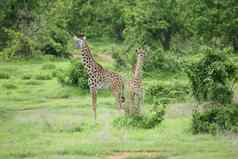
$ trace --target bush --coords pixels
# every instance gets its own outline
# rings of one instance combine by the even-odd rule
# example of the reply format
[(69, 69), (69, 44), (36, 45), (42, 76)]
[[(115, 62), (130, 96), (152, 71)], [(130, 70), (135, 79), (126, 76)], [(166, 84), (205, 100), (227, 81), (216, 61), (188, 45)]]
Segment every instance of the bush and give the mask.
[(176, 57), (176, 56), (173, 55), (173, 52), (168, 52), (170, 51), (165, 52), (160, 48), (156, 49), (158, 50), (149, 51), (149, 52), (146, 56), (144, 64), (144, 69), (146, 72), (157, 71), (175, 72), (181, 70), (179, 63), (179, 62)]
[(41, 74), (37, 74), (35, 77), (36, 80), (51, 80), (52, 78), (53, 77), (49, 74), (45, 74), (39, 73)]
[(121, 69), (127, 67), (126, 63), (122, 55), (117, 51), (113, 51), (112, 56), (112, 57), (115, 61), (115, 68), (117, 68)]
[(41, 44), (39, 44), (41, 52), (44, 54), (49, 55), (53, 55), (59, 57), (68, 57), (70, 56), (69, 49), (69, 45), (70, 37), (68, 33), (64, 30), (61, 29), (57, 27), (53, 27), (55, 28), (48, 28), (49, 30), (44, 31), (40, 37), (40, 40)]
[(219, 105), (220, 106), (214, 106), (210, 108), (204, 112), (199, 112), (201, 111), (196, 110), (193, 112), (192, 127), (192, 129), (193, 133), (197, 134), (198, 133), (210, 133), (215, 134), (218, 132), (227, 130), (230, 131), (234, 131), (238, 130), (238, 105), (227, 105), (223, 106)]
[(156, 98), (156, 100), (158, 100), (162, 103), (166, 104), (172, 101), (172, 100), (183, 101), (184, 101), (190, 92), (189, 86), (188, 86), (184, 84), (176, 83), (174, 84), (166, 85), (162, 84), (158, 84), (149, 86), (146, 90), (146, 95), (148, 100), (152, 101), (154, 101), (150, 99), (152, 98)]
[(16, 85), (9, 82), (10, 83), (6, 83), (2, 84), (2, 87), (8, 89), (17, 89), (17, 86)]
[(206, 53), (206, 56), (200, 61), (199, 62), (192, 65), (188, 67), (187, 73), (192, 85), (192, 92), (195, 97), (198, 101), (213, 101), (221, 103), (231, 103), (233, 95), (232, 86), (233, 86), (233, 82), (237, 79), (236, 75), (237, 69), (230, 59), (225, 55), (224, 51), (217, 51), (212, 49), (208, 49)]
[(6, 33), (7, 32), (10, 39), (8, 42), (8, 46), (2, 51), (4, 58), (9, 59), (7, 58), (12, 58), (16, 57), (19, 58), (23, 58), (27, 57), (32, 56), (35, 49), (35, 44), (33, 40), (29, 37), (20, 32), (15, 31), (10, 29), (5, 29)]
[(113, 125), (116, 127), (122, 128), (123, 127), (128, 127), (139, 128), (150, 129), (155, 127), (159, 125), (164, 119), (165, 111), (165, 107), (160, 105), (159, 106), (159, 107), (157, 106), (158, 104), (157, 102), (154, 107), (148, 114), (141, 116), (126, 116), (117, 118), (113, 121)]
[(65, 85), (76, 86), (81, 88), (82, 89), (89, 89), (88, 82), (88, 77), (83, 65), (82, 64), (81, 62), (77, 61), (72, 61), (71, 66), (68, 70), (62, 70), (55, 73), (58, 80), (61, 84)]
[(44, 64), (42, 67), (43, 70), (51, 70), (56, 69), (56, 66), (53, 64)]
[(21, 79), (24, 80), (30, 80), (32, 77), (32, 75), (30, 74), (24, 74)]
[(24, 84), (29, 85), (35, 86), (40, 85), (43, 83), (41, 81), (31, 80), (28, 81)]
[(0, 79), (10, 79), (10, 75), (9, 74), (4, 72), (0, 72)]

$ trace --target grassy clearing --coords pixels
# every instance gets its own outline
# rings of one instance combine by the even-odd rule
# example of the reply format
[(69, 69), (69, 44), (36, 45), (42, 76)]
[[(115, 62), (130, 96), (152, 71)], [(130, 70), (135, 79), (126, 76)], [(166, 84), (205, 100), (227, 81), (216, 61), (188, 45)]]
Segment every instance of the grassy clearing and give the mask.
[[(76, 88), (61, 86), (54, 77), (46, 80), (42, 79), (34, 79), (41, 72), (50, 76), (57, 69), (69, 67), (70, 62), (65, 60), (33, 60), (31, 61), (7, 62), (1, 62), (0, 68), (0, 72), (9, 72), (10, 79), (5, 78), (0, 80), (0, 87), (1, 91), (0, 96), (0, 158), (9, 159), (16, 159), (20, 158), (29, 159), (71, 159), (75, 158), (90, 159), (103, 159), (121, 157), (132, 159), (199, 159), (203, 158), (210, 159), (236, 159), (238, 155), (238, 139), (236, 136), (228, 138), (223, 136), (214, 136), (202, 134), (198, 135), (193, 135), (190, 130), (191, 120), (191, 111), (193, 106), (192, 102), (188, 103), (173, 104), (168, 107), (165, 121), (159, 127), (150, 130), (138, 129), (117, 129), (112, 126), (112, 121), (115, 117), (120, 115), (117, 110), (114, 99), (108, 91), (100, 92), (98, 102), (98, 119), (97, 124), (94, 123), (92, 114), (89, 94)], [(171, 74), (159, 73), (161, 74), (145, 77), (145, 87), (155, 83), (166, 84), (173, 84), (176, 82), (188, 84), (186, 77), (181, 74)], [(147, 102), (144, 110), (149, 110), (150, 106)], [(114, 65), (110, 63), (104, 65), (109, 68)], [(105, 50), (109, 50), (106, 46)]]

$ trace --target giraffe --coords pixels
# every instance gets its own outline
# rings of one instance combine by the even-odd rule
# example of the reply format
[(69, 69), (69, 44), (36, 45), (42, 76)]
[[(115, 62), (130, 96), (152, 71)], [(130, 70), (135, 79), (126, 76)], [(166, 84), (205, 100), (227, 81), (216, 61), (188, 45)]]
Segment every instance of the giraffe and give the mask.
[(135, 66), (134, 64), (132, 79), (128, 81), (128, 102), (127, 114), (130, 115), (139, 115), (141, 110), (140, 110), (143, 103), (143, 91), (142, 74), (142, 68), (144, 61), (145, 51), (142, 49), (140, 48), (136, 50), (137, 56), (137, 62)]
[(94, 118), (96, 122), (96, 106), (97, 94), (97, 90), (102, 89), (106, 89), (111, 88), (113, 96), (115, 96), (118, 106), (119, 109), (122, 109), (122, 105), (125, 101), (124, 92), (124, 84), (122, 78), (119, 74), (109, 71), (105, 69), (99, 64), (96, 62), (91, 53), (90, 47), (89, 47), (85, 36), (81, 33), (80, 32), (79, 36), (74, 36), (74, 39), (76, 44), (76, 48), (80, 49), (81, 51), (82, 62), (85, 68), (88, 75), (88, 82), (92, 99), (92, 106), (94, 114)]

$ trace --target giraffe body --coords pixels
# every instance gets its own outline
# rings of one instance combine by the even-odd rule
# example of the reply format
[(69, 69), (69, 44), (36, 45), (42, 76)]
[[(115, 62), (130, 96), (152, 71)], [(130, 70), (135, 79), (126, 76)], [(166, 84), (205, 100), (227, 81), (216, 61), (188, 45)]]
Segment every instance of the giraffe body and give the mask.
[(137, 62), (133, 71), (132, 79), (128, 81), (128, 98), (129, 96), (128, 103), (127, 114), (130, 115), (140, 115), (143, 102), (144, 99), (143, 98), (144, 93), (143, 92), (142, 73), (142, 69), (144, 60), (144, 57), (145, 53), (143, 49), (137, 49)]
[(86, 39), (82, 34), (79, 38), (75, 36), (76, 46), (77, 48), (81, 49), (82, 62), (87, 72), (88, 76), (88, 82), (90, 89), (90, 90), (92, 97), (92, 104), (94, 113), (95, 121), (96, 119), (96, 98), (97, 90), (102, 89), (107, 89), (111, 88), (112, 89), (112, 93), (116, 98), (119, 109), (123, 108), (122, 107), (122, 103), (123, 103), (125, 99), (123, 95), (124, 87), (123, 81), (121, 76), (119, 74), (109, 71), (105, 69), (99, 64), (95, 61), (92, 55), (89, 47), (86, 41)]

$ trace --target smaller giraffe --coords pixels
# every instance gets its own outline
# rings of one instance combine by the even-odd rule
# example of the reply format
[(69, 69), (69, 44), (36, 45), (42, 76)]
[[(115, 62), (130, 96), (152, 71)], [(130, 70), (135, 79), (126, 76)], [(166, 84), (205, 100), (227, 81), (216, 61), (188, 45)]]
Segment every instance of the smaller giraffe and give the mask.
[(137, 62), (135, 66), (134, 64), (132, 79), (128, 81), (128, 101), (126, 113), (129, 115), (138, 115), (141, 113), (141, 109), (143, 102), (143, 91), (142, 74), (142, 69), (144, 61), (145, 51), (142, 49), (140, 48), (136, 50), (137, 54)]
[(110, 88), (112, 89), (112, 93), (116, 98), (117, 103), (119, 109), (122, 109), (122, 105), (125, 101), (124, 95), (124, 84), (122, 78), (119, 74), (109, 71), (105, 69), (99, 64), (96, 62), (91, 53), (91, 51), (87, 43), (86, 38), (81, 32), (78, 37), (76, 36), (75, 35), (74, 39), (76, 43), (76, 48), (82, 49), (81, 50), (81, 52), (82, 62), (87, 72), (88, 76), (88, 81), (92, 98), (92, 105), (94, 113), (94, 117), (96, 121), (96, 106), (97, 90)]

